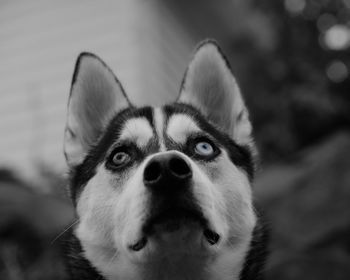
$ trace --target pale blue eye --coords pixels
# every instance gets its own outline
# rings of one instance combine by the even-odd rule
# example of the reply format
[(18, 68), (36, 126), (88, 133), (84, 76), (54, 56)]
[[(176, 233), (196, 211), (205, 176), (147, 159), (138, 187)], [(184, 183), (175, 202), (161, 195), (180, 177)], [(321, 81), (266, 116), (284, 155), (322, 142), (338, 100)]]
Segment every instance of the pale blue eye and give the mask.
[(210, 143), (206, 142), (202, 141), (204, 142), (198, 142), (195, 147), (195, 150), (197, 154), (204, 156), (209, 156), (213, 154), (214, 153), (214, 149), (212, 145)]

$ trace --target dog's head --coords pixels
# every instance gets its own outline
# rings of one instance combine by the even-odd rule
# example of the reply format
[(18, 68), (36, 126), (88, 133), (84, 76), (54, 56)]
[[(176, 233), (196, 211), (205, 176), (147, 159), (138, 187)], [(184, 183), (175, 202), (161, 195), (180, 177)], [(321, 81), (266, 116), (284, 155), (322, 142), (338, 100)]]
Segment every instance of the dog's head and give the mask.
[[(79, 56), (74, 73), (69, 103), (65, 140), (65, 153), (71, 172), (70, 192), (75, 204), (79, 221), (75, 232), (84, 249), (86, 257), (105, 275), (122, 275), (129, 265), (143, 266), (166, 259), (190, 263), (211, 263), (229, 256), (237, 258), (237, 262), (241, 263), (249, 245), (256, 218), (253, 208), (250, 182), (254, 167), (252, 162), (254, 150), (248, 113), (235, 80), (225, 59), (215, 43), (207, 41), (198, 48), (186, 72), (179, 97), (175, 103), (160, 107), (136, 107), (132, 105), (122, 87), (110, 69), (95, 55), (84, 53)], [(235, 260), (229, 260), (230, 266)]]

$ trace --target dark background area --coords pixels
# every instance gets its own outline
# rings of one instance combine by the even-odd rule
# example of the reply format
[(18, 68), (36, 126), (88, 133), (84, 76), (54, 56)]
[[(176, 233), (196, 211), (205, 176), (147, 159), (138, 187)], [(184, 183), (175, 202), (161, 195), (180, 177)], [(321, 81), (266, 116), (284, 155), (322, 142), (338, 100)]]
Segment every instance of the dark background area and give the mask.
[[(268, 226), (271, 232), (270, 256), (266, 268), (266, 278), (283, 280), (296, 279), (331, 279), (336, 280), (349, 279), (350, 269), (350, 83), (349, 75), (350, 59), (350, 0), (274, 0), (232, 1), (166, 0), (166, 7), (184, 27), (194, 42), (209, 37), (217, 39), (232, 65), (232, 69), (238, 80), (250, 111), (261, 161), (254, 188), (256, 200), (264, 209)], [(15, 280), (62, 279), (62, 261), (58, 248), (60, 233), (74, 220), (70, 203), (65, 196), (65, 180), (61, 173), (43, 164), (36, 164), (41, 180), (31, 184), (5, 167), (0, 173), (0, 279)]]

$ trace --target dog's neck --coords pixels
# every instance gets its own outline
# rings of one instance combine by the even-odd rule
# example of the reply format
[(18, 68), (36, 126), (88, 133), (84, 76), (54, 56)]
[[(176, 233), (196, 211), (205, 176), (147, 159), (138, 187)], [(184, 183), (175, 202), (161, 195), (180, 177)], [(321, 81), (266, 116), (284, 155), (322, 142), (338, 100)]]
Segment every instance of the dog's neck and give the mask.
[(195, 261), (189, 262), (185, 259), (178, 260), (177, 262), (157, 262), (144, 268), (140, 267), (136, 269), (132, 267), (129, 268), (129, 278), (119, 278), (114, 277), (110, 278), (103, 276), (85, 256), (80, 242), (70, 231), (64, 239), (65, 255), (70, 276), (69, 280), (78, 280), (82, 279), (87, 280), (116, 280), (120, 279), (141, 280), (176, 280), (181, 279), (212, 280), (259, 280), (263, 279), (261, 272), (266, 256), (266, 247), (267, 241), (266, 232), (259, 222), (253, 233), (249, 251), (244, 256), (232, 255), (232, 253), (223, 254), (222, 257), (208, 265), (200, 261)]

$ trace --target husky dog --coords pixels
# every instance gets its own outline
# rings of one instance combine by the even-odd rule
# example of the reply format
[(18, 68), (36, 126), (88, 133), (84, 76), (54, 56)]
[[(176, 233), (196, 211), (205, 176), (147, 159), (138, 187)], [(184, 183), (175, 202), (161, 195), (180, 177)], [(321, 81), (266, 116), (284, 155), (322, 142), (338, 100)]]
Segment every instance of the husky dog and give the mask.
[(265, 256), (265, 237), (260, 220), (253, 206), (251, 183), (253, 177), (255, 149), (251, 134), (252, 130), (247, 109), (227, 61), (214, 41), (206, 41), (198, 47), (186, 71), (178, 98), (174, 103), (159, 107), (135, 107), (130, 101), (119, 81), (103, 61), (92, 53), (82, 53), (77, 60), (70, 93), (64, 146), (67, 162), (70, 168), (70, 194), (75, 206), (78, 220), (70, 235), (67, 255), (71, 279), (170, 280), (190, 279), (195, 280), (234, 280), (261, 279), (261, 271)]

